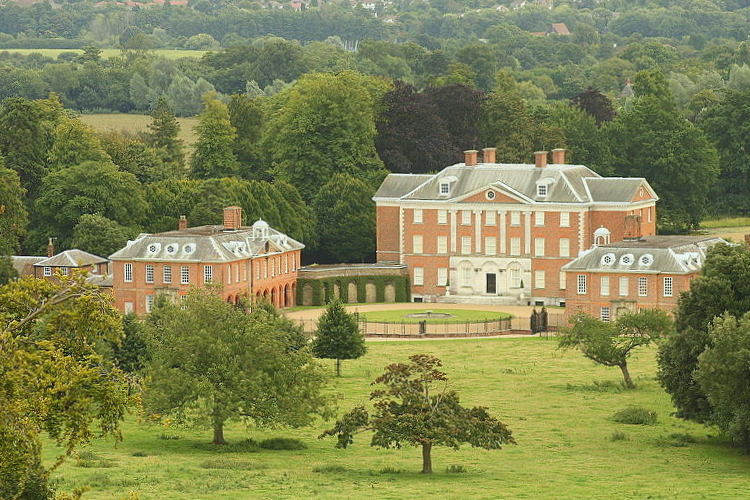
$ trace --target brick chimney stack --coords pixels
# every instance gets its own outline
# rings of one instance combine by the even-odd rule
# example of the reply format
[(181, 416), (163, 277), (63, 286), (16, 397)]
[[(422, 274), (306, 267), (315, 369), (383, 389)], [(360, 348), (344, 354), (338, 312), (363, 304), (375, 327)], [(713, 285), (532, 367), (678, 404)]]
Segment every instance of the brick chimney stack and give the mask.
[(535, 166), (539, 168), (544, 168), (547, 164), (547, 160), (548, 152), (546, 151), (538, 151), (534, 153), (535, 157)]
[(468, 166), (476, 166), (477, 164), (477, 159), (478, 151), (476, 150), (466, 150), (465, 152), (464, 150), (465, 160), (465, 165)]
[(178, 228), (181, 232), (182, 231), (186, 230), (188, 227), (188, 221), (184, 215), (181, 215), (179, 220), (178, 223)]
[(241, 213), (242, 209), (238, 206), (233, 206), (224, 208), (224, 230), (231, 231), (240, 229), (241, 225)]
[(47, 253), (47, 258), (51, 257), (55, 255), (55, 251), (54, 246), (53, 239), (51, 236), (48, 240)]
[(640, 240), (642, 236), (641, 229), (641, 218), (639, 215), (631, 214), (625, 217), (623, 239), (625, 241), (635, 241)]
[(484, 148), (482, 149), (483, 155), (483, 163), (486, 164), (492, 164), (496, 163), (496, 148)]
[(560, 164), (565, 164), (565, 149), (559, 148), (557, 148), (552, 150), (552, 163), (555, 164), (562, 165)]

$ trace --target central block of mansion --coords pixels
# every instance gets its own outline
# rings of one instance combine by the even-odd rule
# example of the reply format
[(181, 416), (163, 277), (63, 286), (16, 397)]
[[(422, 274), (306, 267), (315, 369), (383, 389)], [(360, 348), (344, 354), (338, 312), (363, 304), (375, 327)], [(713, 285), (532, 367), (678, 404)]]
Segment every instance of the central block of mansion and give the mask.
[(495, 148), (486, 148), (479, 163), (477, 151), (465, 151), (465, 162), (448, 167), (435, 174), (389, 174), (373, 197), (377, 207), (377, 261), (405, 264), (409, 269), (414, 299), (432, 302), (445, 295), (485, 298), (498, 296), (525, 303), (560, 305), (566, 301), (566, 289), (577, 285), (568, 281), (563, 267), (583, 252), (597, 246), (654, 235), (656, 224), (655, 205), (658, 197), (644, 178), (605, 178), (584, 166), (565, 164), (565, 150), (553, 150), (550, 164), (547, 152), (536, 152), (534, 164), (500, 164), (495, 162)]

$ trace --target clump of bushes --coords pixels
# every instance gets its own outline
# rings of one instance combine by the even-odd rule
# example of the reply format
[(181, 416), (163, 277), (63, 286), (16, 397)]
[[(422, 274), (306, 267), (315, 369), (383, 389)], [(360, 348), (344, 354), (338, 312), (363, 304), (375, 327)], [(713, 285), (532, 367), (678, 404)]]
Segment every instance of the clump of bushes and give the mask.
[(632, 407), (629, 407), (619, 411), (613, 416), (614, 421), (620, 423), (634, 425), (654, 425), (657, 421), (657, 414), (655, 411), (639, 406)]
[(450, 465), (446, 468), (446, 473), (465, 473), (467, 472), (465, 467), (461, 465), (457, 465), (454, 464)]
[(621, 441), (629, 441), (629, 437), (627, 433), (620, 431), (615, 431), (609, 436), (608, 440), (612, 442)]
[(343, 466), (339, 465), (327, 465), (323, 466), (319, 466), (313, 467), (312, 471), (315, 473), (343, 473), (347, 472), (347, 468)]
[(402, 469), (397, 469), (393, 467), (387, 466), (380, 470), (380, 474), (400, 474), (404, 472), (404, 470)]
[(300, 450), (307, 449), (307, 445), (303, 442), (297, 439), (289, 438), (283, 438), (279, 437), (277, 438), (272, 438), (266, 439), (260, 442), (260, 448), (271, 450)]

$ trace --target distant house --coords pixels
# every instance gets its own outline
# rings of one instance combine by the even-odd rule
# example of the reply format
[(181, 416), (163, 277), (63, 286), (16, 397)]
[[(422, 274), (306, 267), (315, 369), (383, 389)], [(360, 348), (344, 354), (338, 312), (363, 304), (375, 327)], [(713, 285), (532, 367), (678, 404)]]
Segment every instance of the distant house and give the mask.
[(55, 280), (59, 274), (68, 275), (74, 270), (82, 270), (88, 273), (87, 281), (98, 286), (107, 288), (111, 287), (111, 281), (109, 275), (109, 260), (99, 256), (77, 249), (68, 250), (54, 255), (54, 249), (51, 243), (48, 249), (48, 256), (11, 256), (12, 263), (19, 276), (32, 276), (40, 279)]
[(606, 321), (614, 320), (623, 312), (636, 312), (641, 309), (658, 309), (674, 311), (681, 293), (689, 290), (691, 280), (697, 276), (703, 264), (708, 248), (727, 241), (715, 237), (669, 236), (648, 236), (601, 245), (584, 252), (562, 268), (567, 275), (567, 282), (571, 284), (566, 291), (566, 307), (570, 313), (583, 312)]
[(550, 35), (572, 35), (565, 23), (552, 23), (548, 29), (547, 34)]
[(150, 313), (156, 295), (166, 295), (177, 303), (184, 299), (192, 287), (213, 284), (224, 300), (239, 304), (243, 298), (267, 298), (277, 309), (295, 305), (298, 272), (303, 244), (272, 228), (265, 221), (259, 220), (249, 227), (241, 225), (242, 211), (240, 207), (226, 207), (224, 211), (224, 224), (189, 227), (186, 218), (181, 219), (177, 230), (154, 234), (143, 234), (110, 256), (113, 268), (113, 288), (116, 307), (125, 312), (134, 312), (139, 315)]

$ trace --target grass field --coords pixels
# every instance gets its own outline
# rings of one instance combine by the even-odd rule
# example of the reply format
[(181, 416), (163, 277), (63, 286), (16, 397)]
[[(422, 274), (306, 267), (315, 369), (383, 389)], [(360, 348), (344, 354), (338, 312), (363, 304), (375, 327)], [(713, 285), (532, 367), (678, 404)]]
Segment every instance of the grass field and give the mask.
[[(16, 53), (24, 55), (28, 55), (32, 53), (38, 53), (44, 56), (56, 59), (62, 53), (68, 53), (73, 52), (77, 54), (83, 54), (83, 49), (0, 49), (0, 52)], [(152, 52), (156, 55), (171, 59), (178, 59), (188, 57), (199, 59), (208, 51), (198, 50), (168, 49), (157, 49)], [(101, 56), (104, 60), (113, 57), (121, 56), (121, 49), (102, 49)]]
[[(446, 310), (429, 308), (431, 309), (420, 308), (420, 309), (374, 311), (360, 314), (360, 317), (368, 321), (387, 322), (392, 322), (417, 323), (421, 321), (445, 323), (461, 323), (475, 321), (493, 320), (510, 318), (512, 316), (506, 313), (474, 310), (466, 310), (452, 309)], [(452, 315), (449, 317), (406, 317), (412, 314), (423, 314), (428, 311), (437, 314), (447, 314)]]
[[(147, 115), (127, 114), (89, 114), (80, 116), (81, 120), (90, 125), (100, 132), (115, 131), (124, 131), (133, 132), (146, 131), (148, 124), (152, 121), (151, 117)], [(196, 140), (196, 135), (192, 129), (198, 124), (198, 119), (194, 117), (188, 118), (177, 118), (181, 129), (178, 137), (183, 140), (186, 146), (190, 147)]]
[[(367, 401), (371, 383), (385, 365), (422, 351), (440, 357), (455, 389), (459, 390), (466, 405), (485, 405), (511, 428), (518, 444), (498, 451), (433, 449), (434, 475), (422, 475), (419, 449), (384, 450), (369, 447), (369, 435), (361, 435), (348, 450), (335, 450), (333, 440), (316, 440), (325, 423), (297, 430), (248, 431), (238, 424), (228, 429), (227, 439), (235, 443), (246, 438), (288, 437), (300, 439), (309, 446), (306, 450), (235, 453), (210, 449), (210, 431), (177, 430), (137, 425), (133, 417), (125, 424), (123, 443), (95, 442), (85, 450), (78, 465), (71, 459), (55, 475), (62, 490), (87, 485), (91, 488), (83, 499), (98, 500), (126, 498), (131, 490), (142, 500), (291, 499), (542, 499), (546, 500), (703, 499), (744, 499), (750, 479), (750, 458), (715, 437), (713, 430), (675, 419), (669, 399), (655, 380), (654, 350), (641, 351), (632, 362), (631, 370), (638, 390), (621, 391), (619, 370), (597, 366), (573, 351), (559, 352), (553, 340), (535, 338), (397, 342), (370, 342), (367, 356), (343, 363), (343, 377), (334, 381), (334, 391), (342, 396), (338, 404), (342, 412)], [(639, 426), (614, 423), (614, 412), (638, 404), (658, 413), (657, 425)], [(464, 466), (466, 473), (447, 473), (447, 466)]]

